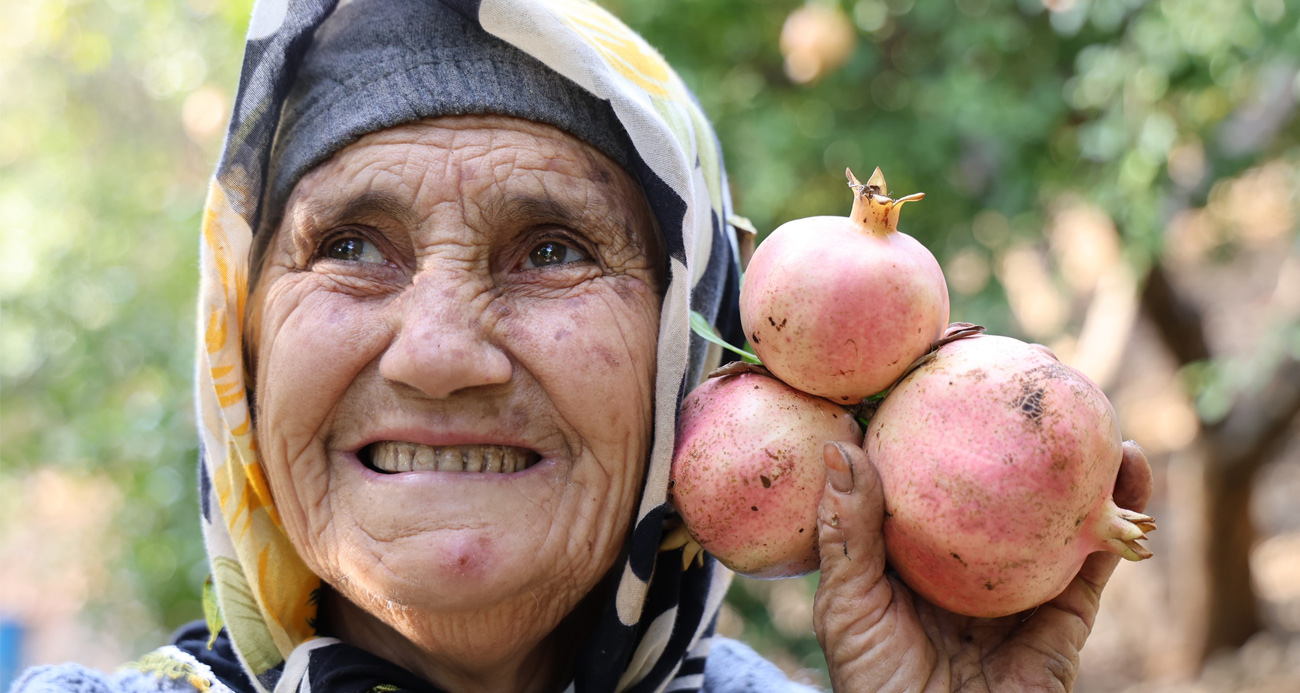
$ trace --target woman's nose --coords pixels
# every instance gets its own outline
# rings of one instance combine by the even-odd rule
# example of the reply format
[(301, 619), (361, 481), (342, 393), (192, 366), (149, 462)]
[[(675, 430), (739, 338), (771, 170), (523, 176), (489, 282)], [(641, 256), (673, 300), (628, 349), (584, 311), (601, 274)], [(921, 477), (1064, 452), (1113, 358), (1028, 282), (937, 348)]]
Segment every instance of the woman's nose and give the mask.
[(511, 379), (513, 367), (507, 354), (492, 342), (484, 309), (491, 300), (460, 277), (444, 275), (418, 277), (404, 306), (397, 337), (381, 358), (379, 368), (382, 377), (414, 388), (433, 398), (445, 398), (462, 390), (507, 383)]

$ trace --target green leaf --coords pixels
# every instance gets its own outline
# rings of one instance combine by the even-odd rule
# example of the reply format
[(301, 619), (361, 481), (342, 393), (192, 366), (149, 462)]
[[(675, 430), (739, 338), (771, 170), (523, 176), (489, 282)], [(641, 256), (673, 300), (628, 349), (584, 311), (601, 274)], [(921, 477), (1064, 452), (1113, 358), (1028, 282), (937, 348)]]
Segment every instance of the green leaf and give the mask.
[(209, 574), (203, 584), (202, 591), (202, 601), (204, 614), (210, 634), (210, 638), (207, 644), (208, 650), (212, 649), (220, 631), (225, 626), (216, 594), (213, 576)]
[(737, 354), (746, 362), (754, 364), (762, 364), (756, 355), (732, 345), (722, 338), (704, 316), (695, 311), (691, 311), (690, 324), (692, 331), (707, 341), (716, 344)]

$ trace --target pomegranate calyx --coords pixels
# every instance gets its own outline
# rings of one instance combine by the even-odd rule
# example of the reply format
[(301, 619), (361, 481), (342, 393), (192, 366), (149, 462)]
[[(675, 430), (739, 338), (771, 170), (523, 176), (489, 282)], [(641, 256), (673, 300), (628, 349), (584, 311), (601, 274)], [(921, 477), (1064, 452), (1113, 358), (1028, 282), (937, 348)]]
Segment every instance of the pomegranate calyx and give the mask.
[(1100, 530), (1105, 549), (1131, 561), (1140, 561), (1152, 557), (1152, 552), (1137, 542), (1146, 538), (1146, 533), (1156, 529), (1154, 519), (1146, 515), (1118, 507), (1109, 497), (1102, 508), (1102, 526)]
[(885, 179), (881, 169), (877, 167), (865, 185), (854, 176), (851, 169), (845, 169), (849, 187), (854, 190), (855, 196), (850, 218), (866, 232), (885, 235), (896, 231), (901, 208), (904, 203), (924, 199), (924, 193), (916, 193), (895, 199), (890, 197)]
[(705, 380), (709, 379), (746, 373), (755, 373), (770, 377), (774, 377), (767, 368), (760, 364), (756, 364), (743, 361), (735, 361), (723, 365), (707, 374)]
[(932, 351), (954, 341), (966, 338), (977, 336), (986, 332), (986, 328), (984, 326), (963, 322), (953, 322), (948, 325), (943, 334), (939, 339), (935, 341), (932, 347)]

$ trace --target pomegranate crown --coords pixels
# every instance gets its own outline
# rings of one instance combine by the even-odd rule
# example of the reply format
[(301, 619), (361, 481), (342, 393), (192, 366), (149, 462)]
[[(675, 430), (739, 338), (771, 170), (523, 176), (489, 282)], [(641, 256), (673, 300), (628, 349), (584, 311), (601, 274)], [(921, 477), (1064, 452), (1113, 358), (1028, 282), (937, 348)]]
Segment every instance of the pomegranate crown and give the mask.
[(855, 198), (850, 217), (867, 231), (880, 234), (887, 234), (896, 231), (901, 207), (904, 203), (924, 198), (924, 193), (916, 193), (896, 199), (889, 197), (887, 185), (882, 170), (878, 166), (865, 185), (854, 176), (851, 169), (845, 169), (849, 187), (854, 190)]

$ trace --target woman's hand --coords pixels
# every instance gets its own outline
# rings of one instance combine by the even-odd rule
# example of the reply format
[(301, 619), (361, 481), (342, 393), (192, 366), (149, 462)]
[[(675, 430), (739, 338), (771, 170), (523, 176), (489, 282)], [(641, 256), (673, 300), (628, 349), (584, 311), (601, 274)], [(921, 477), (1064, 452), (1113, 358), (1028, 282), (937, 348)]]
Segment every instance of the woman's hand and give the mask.
[[(1077, 679), (1080, 652), (1093, 626), (1102, 590), (1120, 558), (1106, 551), (1092, 554), (1063, 593), (1028, 615), (1018, 614), (996, 619), (982, 619), (958, 615), (936, 607), (913, 593), (897, 576), (885, 573), (886, 558), (883, 534), (884, 499), (878, 473), (861, 448), (828, 443), (825, 448), (828, 481), (819, 511), (821, 571), (814, 609), (815, 630), (826, 656), (834, 690), (845, 693), (865, 691), (1070, 691)], [(1151, 493), (1151, 471), (1144, 453), (1135, 443), (1127, 441), (1113, 498), (1123, 508), (1143, 511)]]

